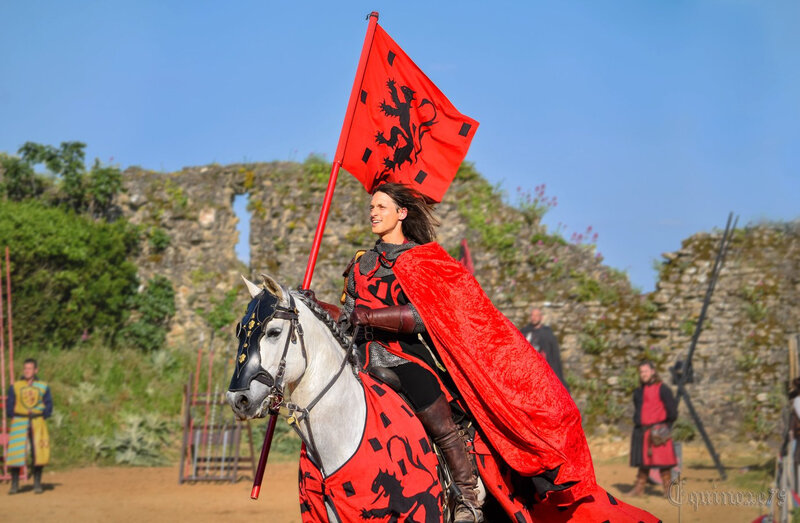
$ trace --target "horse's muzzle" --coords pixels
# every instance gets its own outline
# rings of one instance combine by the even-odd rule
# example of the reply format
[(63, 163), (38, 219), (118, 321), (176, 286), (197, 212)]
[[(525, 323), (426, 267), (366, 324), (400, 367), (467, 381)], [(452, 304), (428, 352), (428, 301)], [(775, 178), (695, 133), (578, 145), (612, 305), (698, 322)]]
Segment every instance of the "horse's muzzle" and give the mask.
[(228, 391), (226, 395), (228, 402), (237, 418), (244, 420), (259, 417), (261, 408), (261, 402), (253, 401), (250, 391), (238, 391), (234, 392)]

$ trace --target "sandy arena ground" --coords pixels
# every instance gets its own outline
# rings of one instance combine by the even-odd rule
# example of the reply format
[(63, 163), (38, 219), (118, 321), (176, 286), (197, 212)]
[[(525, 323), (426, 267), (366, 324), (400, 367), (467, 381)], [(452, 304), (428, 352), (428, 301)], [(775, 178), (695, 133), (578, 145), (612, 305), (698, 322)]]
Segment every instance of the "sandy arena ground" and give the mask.
[[(235, 484), (192, 484), (178, 485), (178, 468), (88, 468), (63, 471), (45, 471), (44, 480), (46, 491), (41, 495), (33, 495), (31, 482), (24, 484), (23, 492), (14, 496), (6, 496), (7, 483), (0, 485), (0, 520), (7, 522), (57, 521), (62, 522), (181, 522), (260, 521), (272, 523), (300, 522), (297, 497), (297, 469), (295, 463), (277, 462), (268, 464), (260, 501), (249, 500), (250, 480), (242, 480)], [(639, 499), (626, 496), (635, 472), (627, 465), (626, 442), (593, 446), (598, 481), (612, 494), (648, 510), (667, 522), (694, 522), (719, 521), (727, 523), (750, 522), (766, 510), (758, 507), (726, 506), (700, 506), (696, 512), (687, 502), (680, 509), (657, 495), (657, 486), (650, 486), (650, 496)], [(686, 492), (712, 490), (717, 476), (713, 467), (698, 464), (685, 469)], [(706, 455), (702, 447), (692, 447), (685, 452), (686, 462), (699, 461)], [(717, 490), (739, 490), (727, 484), (717, 482)], [(738, 469), (731, 469), (730, 474), (736, 474)]]

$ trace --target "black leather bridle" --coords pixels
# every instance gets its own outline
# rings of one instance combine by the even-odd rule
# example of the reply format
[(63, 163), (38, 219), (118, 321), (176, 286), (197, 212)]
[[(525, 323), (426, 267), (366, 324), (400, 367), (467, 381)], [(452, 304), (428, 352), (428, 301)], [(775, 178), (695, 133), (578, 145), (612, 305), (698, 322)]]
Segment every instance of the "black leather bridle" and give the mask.
[[(249, 390), (251, 382), (255, 380), (271, 388), (268, 397), (270, 399), (269, 412), (274, 414), (283, 403), (284, 389), (283, 379), (286, 366), (286, 358), (290, 344), (300, 342), (302, 352), (305, 357), (305, 348), (302, 328), (299, 322), (299, 316), (293, 296), (289, 293), (289, 307), (280, 306), (278, 297), (264, 290), (253, 299), (241, 323), (237, 324), (237, 337), (241, 341), (237, 352), (236, 367), (228, 391), (235, 392)], [(283, 319), (289, 321), (289, 330), (275, 376), (273, 376), (262, 367), (260, 355), (260, 342), (262, 337), (267, 334), (264, 330), (269, 322), (274, 319)]]
[[(357, 336), (357, 332), (344, 343), (345, 355), (339, 368), (326, 385), (305, 408), (292, 403), (284, 402), (284, 385), (283, 380), (289, 346), (299, 341), (303, 355), (306, 358), (306, 352), (303, 332), (293, 293), (289, 292), (289, 307), (280, 306), (278, 297), (264, 290), (251, 301), (242, 323), (237, 325), (237, 336), (241, 342), (237, 354), (236, 367), (228, 391), (235, 392), (249, 390), (252, 381), (257, 380), (271, 389), (267, 397), (269, 414), (275, 414), (281, 406), (292, 412), (288, 422), (292, 425), (308, 417), (311, 410), (330, 389), (340, 376), (352, 358), (355, 347), (352, 341)], [(275, 318), (290, 321), (290, 327), (276, 373), (274, 377), (261, 366), (260, 349), (260, 338), (268, 333), (262, 331), (270, 321)], [(310, 299), (301, 293), (296, 296), (314, 311), (314, 307), (309, 303)], [(246, 335), (242, 339), (242, 331)]]

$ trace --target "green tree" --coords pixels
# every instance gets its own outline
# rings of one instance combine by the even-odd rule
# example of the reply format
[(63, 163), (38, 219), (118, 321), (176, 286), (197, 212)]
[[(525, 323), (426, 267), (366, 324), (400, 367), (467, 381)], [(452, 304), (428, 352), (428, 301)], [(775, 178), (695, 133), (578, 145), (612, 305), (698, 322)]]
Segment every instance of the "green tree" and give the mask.
[(20, 201), (31, 198), (35, 198), (43, 192), (44, 188), (44, 184), (40, 177), (36, 176), (34, 170), (30, 164), (19, 158), (0, 153), (0, 173), (2, 181), (0, 184), (0, 192), (3, 192), (9, 200)]
[(122, 175), (119, 168), (112, 166), (103, 166), (97, 158), (88, 176), (88, 193), (90, 210), (92, 215), (97, 216), (102, 216), (106, 215), (111, 207), (115, 196), (123, 190), (122, 179)]
[(44, 164), (49, 171), (54, 174), (60, 173), (63, 167), (60, 155), (59, 150), (52, 146), (48, 145), (38, 144), (34, 142), (27, 142), (22, 145), (18, 151), (24, 161), (30, 165)]
[(48, 207), (36, 201), (7, 202), (0, 206), (0, 238), (10, 247), (12, 280), (14, 287), (14, 314), (16, 339), (24, 345), (69, 347), (78, 342), (84, 333), (94, 333), (110, 339), (125, 325), (137, 287), (136, 267), (129, 261), (138, 248), (138, 231), (123, 219), (112, 223), (98, 222), (59, 207)]
[(106, 215), (115, 197), (122, 189), (122, 175), (118, 168), (111, 166), (103, 166), (97, 158), (88, 174), (85, 165), (85, 143), (76, 141), (61, 142), (59, 148), (27, 141), (18, 151), (21, 157), (20, 165), (27, 166), (24, 171), (18, 171), (28, 177), (33, 176), (33, 168), (37, 165), (44, 165), (53, 177), (60, 180), (58, 199), (74, 210), (82, 213), (88, 209), (94, 217)]
[(62, 180), (62, 191), (65, 197), (67, 204), (77, 211), (81, 211), (86, 208), (87, 200), (86, 171), (84, 163), (85, 159), (85, 144), (81, 142), (62, 142), (58, 157), (61, 165), (60, 173)]

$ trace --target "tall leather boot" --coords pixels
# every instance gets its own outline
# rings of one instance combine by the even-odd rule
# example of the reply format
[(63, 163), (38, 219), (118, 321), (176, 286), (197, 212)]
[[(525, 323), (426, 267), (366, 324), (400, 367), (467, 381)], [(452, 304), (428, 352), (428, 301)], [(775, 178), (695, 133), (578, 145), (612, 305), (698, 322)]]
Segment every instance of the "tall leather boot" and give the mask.
[(10, 495), (17, 494), (19, 490), (19, 484), (20, 468), (16, 467), (12, 467), (8, 469), (11, 475), (11, 485), (10, 489), (8, 493)]
[(630, 495), (636, 497), (644, 495), (645, 488), (648, 480), (648, 470), (640, 467), (638, 470), (636, 480), (633, 488)]
[(450, 406), (443, 394), (432, 405), (416, 413), (426, 431), (432, 438), (441, 451), (453, 477), (453, 481), (460, 491), (461, 495), (456, 504), (453, 521), (457, 523), (479, 523), (485, 520), (478, 500), (477, 483), (477, 476), (474, 472), (463, 440), (456, 425), (453, 421)]
[(671, 472), (671, 468), (664, 468), (660, 470), (660, 473), (662, 481), (662, 485), (664, 489), (664, 493), (665, 497), (669, 498), (669, 493), (670, 487), (672, 480)]
[(35, 494), (43, 494), (43, 489), (41, 480), (42, 478), (43, 466), (34, 466), (33, 469), (34, 486), (34, 490)]

